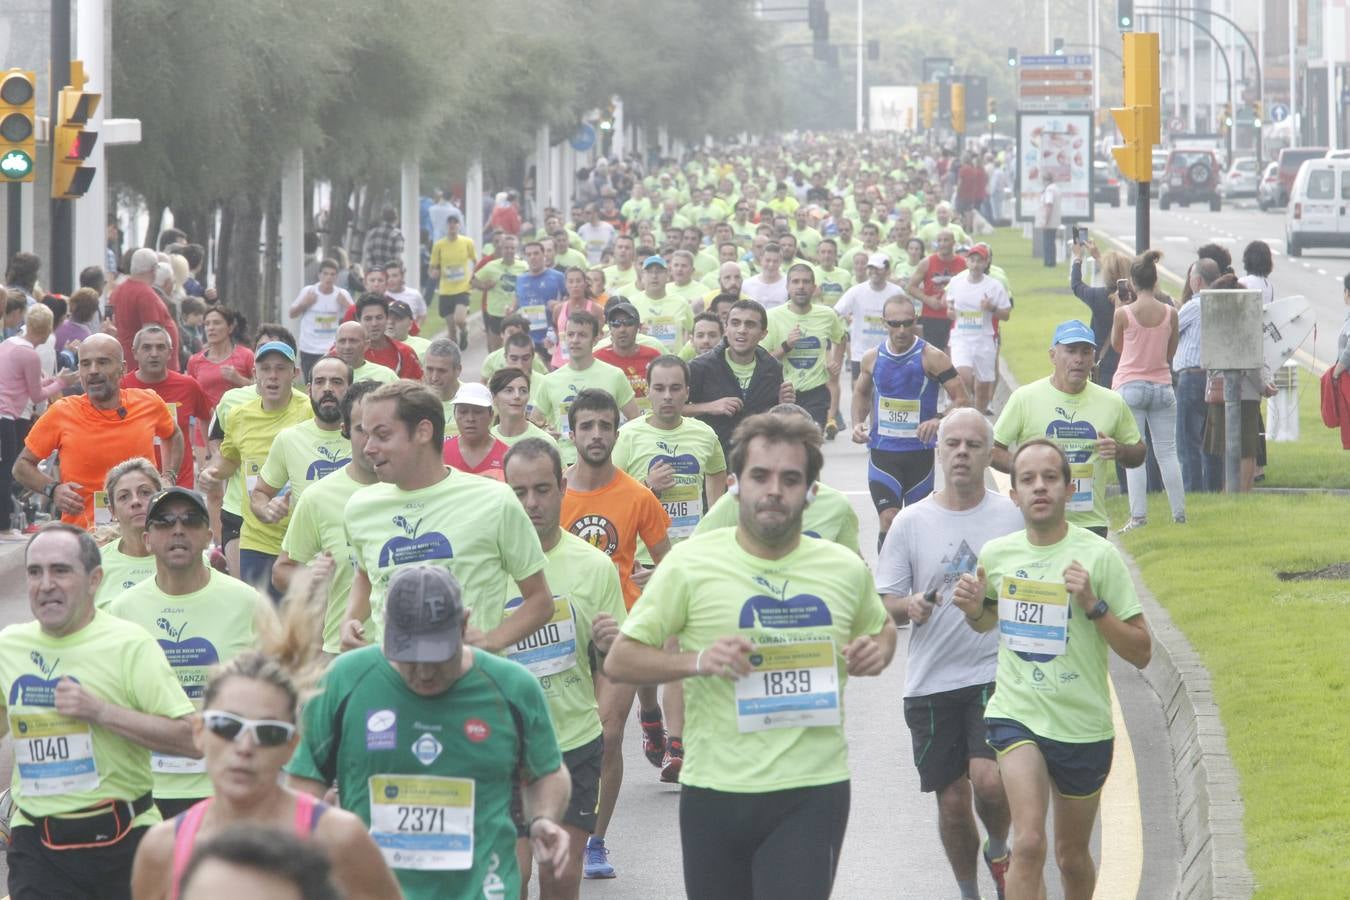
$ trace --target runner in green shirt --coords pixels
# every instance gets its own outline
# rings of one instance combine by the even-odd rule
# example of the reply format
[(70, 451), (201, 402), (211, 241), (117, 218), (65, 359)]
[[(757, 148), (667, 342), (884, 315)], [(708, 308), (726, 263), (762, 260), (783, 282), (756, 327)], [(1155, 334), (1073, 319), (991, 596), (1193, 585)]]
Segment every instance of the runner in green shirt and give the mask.
[(518, 237), (508, 233), (501, 233), (493, 248), (498, 255), (475, 272), (472, 279), (472, 288), (485, 292), (484, 319), (487, 348), (490, 353), (500, 349), (504, 337), (503, 326), (507, 309), (516, 303), (515, 285), (517, 276), (528, 272), (528, 266), (524, 260), (517, 258)]
[(568, 316), (564, 338), (567, 342), (569, 357), (568, 363), (539, 380), (534, 399), (537, 412), (560, 436), (559, 444), (565, 466), (576, 462), (576, 449), (572, 439), (568, 422), (568, 409), (579, 391), (589, 388), (601, 389), (612, 395), (626, 419), (634, 419), (640, 415), (632, 386), (621, 369), (593, 358), (593, 349), (600, 330), (599, 321), (588, 312), (580, 311)]
[[(155, 574), (155, 559), (146, 547), (144, 538), (146, 511), (150, 501), (162, 488), (162, 479), (153, 462), (143, 457), (135, 457), (119, 464), (108, 472), (103, 493), (118, 530), (118, 536), (100, 548), (104, 574), (95, 598), (96, 605), (103, 609), (116, 595)], [(99, 492), (95, 494), (95, 509), (97, 518), (99, 505)]]
[(352, 367), (352, 382), (371, 380), (383, 384), (398, 380), (399, 376), (394, 370), (366, 359), (365, 354), (369, 346), (369, 338), (364, 326), (357, 322), (343, 322), (338, 328), (332, 354)]
[[(555, 614), (549, 624), (506, 651), (505, 655), (529, 669), (540, 681), (567, 770), (572, 778), (572, 792), (562, 823), (569, 833), (569, 863), (561, 881), (543, 868), (539, 893), (544, 897), (577, 897), (587, 838), (595, 831), (603, 752), (601, 723), (592, 674), (592, 659), (602, 661), (627, 614), (617, 572), (608, 555), (559, 527), (564, 488), (560, 455), (554, 446), (533, 438), (517, 444), (506, 456), (505, 477), (531, 520), (548, 560), (545, 572), (554, 593)], [(524, 883), (529, 881), (529, 848), (522, 833), (517, 848)], [(521, 601), (512, 591), (508, 611)]]
[[(400, 566), (429, 564), (449, 569), (465, 587), (465, 600), (472, 612), (470, 643), (494, 653), (525, 638), (550, 620), (555, 607), (543, 572), (545, 559), (533, 528), (509, 488), (492, 479), (447, 469), (442, 459), (443, 425), (441, 403), (426, 387), (406, 381), (384, 386), (364, 399), (361, 422), (366, 435), (365, 451), (380, 482), (357, 491), (348, 502), (343, 517), (356, 568), (341, 638), (344, 650), (378, 639), (385, 622), (384, 605), (388, 580)], [(522, 608), (507, 619), (504, 612), (505, 598), (513, 580), (525, 600)]]
[[(682, 773), (680, 833), (686, 859), (685, 889), (689, 896), (757, 896), (828, 897), (844, 835), (849, 777), (842, 699), (846, 676), (879, 675), (891, 661), (897, 636), (861, 558), (829, 542), (801, 540), (802, 513), (813, 500), (822, 462), (820, 430), (798, 417), (768, 413), (741, 422), (731, 456), (732, 487), (741, 500), (738, 527), (696, 537), (673, 549), (631, 611), (605, 664), (606, 674), (619, 681), (649, 684), (691, 678), (685, 689), (688, 747)], [(670, 637), (678, 637), (680, 650), (662, 649)]]
[(102, 576), (98, 547), (88, 533), (67, 523), (51, 523), (33, 537), (25, 549), (28, 597), (34, 620), (0, 630), (0, 694), (5, 702), (0, 734), (11, 734), (15, 760), (11, 796), (15, 808), (8, 851), (9, 891), (15, 897), (107, 897), (109, 884), (129, 885), (134, 852), (146, 828), (162, 819), (152, 800), (151, 751), (195, 757), (191, 719), (194, 710), (156, 641), (140, 627), (95, 609), (94, 598)]
[(1008, 895), (1033, 897), (1044, 894), (1045, 824), (1051, 802), (1055, 813), (1056, 855), (1065, 896), (1091, 896), (1097, 878), (1089, 843), (1113, 752), (1112, 706), (1107, 678), (1108, 648), (1138, 669), (1148, 665), (1152, 640), (1129, 574), (1117, 550), (1107, 540), (1070, 523), (1065, 512), (1074, 490), (1070, 459), (1060, 444), (1043, 436), (1021, 443), (1012, 460), (1012, 497), (1025, 519), (1026, 529), (985, 543), (975, 574), (961, 574), (952, 597), (974, 631), (1000, 630), (996, 692), (984, 711), (989, 744), (997, 751), (1016, 838), (1006, 879)]
[(637, 310), (645, 332), (660, 342), (665, 352), (674, 353), (682, 346), (692, 331), (693, 323), (693, 313), (689, 301), (685, 297), (672, 294), (667, 291), (669, 272), (666, 262), (661, 256), (648, 256), (643, 264), (644, 290), (633, 292), (626, 297)]
[(360, 420), (364, 397), (379, 387), (371, 382), (359, 382), (348, 389), (342, 400), (342, 428), (351, 445), (351, 457), (344, 467), (321, 478), (296, 502), (273, 572), (274, 587), (284, 592), (302, 566), (331, 562), (334, 570), (329, 586), (322, 638), (324, 652), (336, 656), (342, 650), (340, 631), (353, 581), (355, 568), (344, 519), (346, 504), (359, 489), (376, 482), (372, 465), (364, 452), (366, 437)]
[(291, 786), (321, 798), (335, 782), (342, 806), (365, 821), (408, 900), (467, 900), (485, 897), (520, 897), (520, 874), (515, 851), (517, 833), (510, 812), (513, 785), (522, 781), (523, 821), (537, 860), (556, 875), (563, 873), (570, 853), (568, 832), (559, 824), (567, 802), (569, 781), (540, 684), (522, 666), (467, 645), (468, 617), (458, 581), (442, 567), (419, 565), (400, 569), (389, 584), (389, 617), (383, 644), (340, 655), (321, 682), (321, 693), (304, 706), (302, 740), (287, 768)]
[[(194, 491), (174, 486), (154, 496), (147, 510), (145, 539), (155, 558), (156, 574), (116, 596), (107, 608), (109, 614), (136, 624), (156, 639), (188, 698), (199, 709), (209, 669), (254, 646), (254, 621), (261, 595), (253, 588), (208, 566), (202, 556), (210, 542), (209, 516), (204, 498)], [(210, 779), (202, 759), (155, 753), (151, 755), (155, 800), (165, 818), (172, 818), (212, 793)]]
[(807, 410), (822, 429), (826, 427), (832, 399), (827, 383), (831, 375), (837, 376), (842, 366), (845, 328), (843, 320), (831, 307), (813, 303), (816, 290), (814, 270), (808, 263), (793, 264), (787, 273), (789, 302), (768, 310), (768, 329), (760, 344), (783, 364), (784, 380), (792, 384), (795, 391), (795, 402)]
[(480, 380), (486, 384), (497, 370), (509, 366), (531, 371), (536, 376), (546, 375), (549, 370), (538, 354), (534, 352), (532, 340), (530, 344), (530, 356), (526, 357), (521, 353), (516, 353), (513, 359), (508, 360), (506, 355), (510, 352), (507, 345), (511, 336), (518, 333), (529, 337), (529, 322), (525, 317), (517, 314), (505, 317), (502, 322), (502, 345), (488, 354), (480, 367)]
[(539, 438), (556, 447), (557, 443), (553, 437), (525, 417), (530, 404), (532, 377), (523, 370), (511, 367), (497, 370), (488, 381), (488, 388), (492, 395), (498, 421), (491, 427), (491, 435), (510, 446), (530, 437)]

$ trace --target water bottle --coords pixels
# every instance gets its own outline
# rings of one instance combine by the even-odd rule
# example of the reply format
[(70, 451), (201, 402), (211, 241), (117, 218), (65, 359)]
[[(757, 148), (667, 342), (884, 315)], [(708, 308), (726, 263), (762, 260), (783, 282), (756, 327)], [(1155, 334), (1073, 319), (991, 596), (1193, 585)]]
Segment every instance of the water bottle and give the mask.
[(557, 346), (557, 335), (555, 330), (551, 327), (547, 329), (544, 343), (545, 347), (551, 351), (553, 348)]

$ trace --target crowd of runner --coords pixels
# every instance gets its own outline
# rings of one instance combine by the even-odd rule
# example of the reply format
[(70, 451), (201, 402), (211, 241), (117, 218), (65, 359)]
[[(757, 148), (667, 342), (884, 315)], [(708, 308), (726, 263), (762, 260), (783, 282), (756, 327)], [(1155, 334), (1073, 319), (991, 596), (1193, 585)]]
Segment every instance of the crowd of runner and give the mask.
[[(696, 898), (828, 897), (849, 817), (850, 781), (843, 702), (847, 678), (880, 675), (910, 626), (903, 706), (923, 791), (936, 794), (940, 834), (961, 898), (978, 898), (981, 860), (1001, 898), (1041, 897), (1047, 811), (1053, 804), (1065, 897), (1089, 897), (1096, 874), (1087, 843), (1112, 756), (1107, 650), (1142, 667), (1150, 642), (1125, 566), (1104, 536), (1104, 466), (1140, 464), (1145, 449), (1125, 401), (1088, 380), (1098, 339), (1079, 321), (1055, 331), (1052, 376), (1017, 390), (994, 424), (1000, 326), (1013, 315), (1013, 288), (985, 242), (967, 181), (1002, 173), (1003, 159), (941, 155), (889, 138), (701, 148), (677, 163), (598, 165), (583, 184), (589, 201), (523, 219), (509, 194), (498, 195), (483, 247), (463, 233), (464, 214), (442, 193), (428, 199), (425, 290), (407, 285), (394, 209), (365, 238), (361, 267), (344, 258), (313, 258), (305, 287), (281, 309), (293, 324), (249, 324), (199, 281), (204, 255), (187, 234), (86, 271), (73, 298), (41, 298), (31, 253), (11, 261), (9, 337), (0, 347), (0, 519), (23, 541), (32, 621), (0, 631), (0, 680), (16, 761), (8, 800), (11, 897), (216, 898), (280, 884), (294, 897), (514, 897), (577, 898), (585, 879), (623, 878), (610, 827), (625, 779), (623, 745), (631, 716), (654, 777), (679, 784), (685, 891)], [(867, 477), (879, 524), (878, 565), (866, 564), (848, 498), (820, 480), (825, 444), (840, 434), (868, 447)], [(990, 466), (1012, 474), (1012, 499), (985, 488)], [(471, 340), (488, 354), (477, 373), (464, 371)]]

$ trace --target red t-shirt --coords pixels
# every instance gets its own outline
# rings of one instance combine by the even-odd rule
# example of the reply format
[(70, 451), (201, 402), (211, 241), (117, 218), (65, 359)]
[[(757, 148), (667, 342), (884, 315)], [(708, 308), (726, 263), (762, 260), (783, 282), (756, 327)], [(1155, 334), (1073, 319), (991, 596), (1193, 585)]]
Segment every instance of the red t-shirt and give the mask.
[[(168, 406), (185, 438), (194, 432), (193, 419), (203, 428), (209, 423), (213, 407), (198, 382), (190, 376), (170, 371), (164, 380), (155, 384), (143, 382), (137, 372), (124, 375), (120, 383), (121, 388), (136, 388), (150, 390), (157, 394)], [(177, 485), (191, 489), (195, 482), (193, 459), (191, 452), (185, 452), (179, 471)], [(157, 436), (154, 441), (157, 467), (162, 471), (163, 466), (160, 454), (161, 441)]]
[(623, 372), (629, 381), (640, 408), (646, 410), (650, 407), (647, 398), (648, 387), (647, 376), (648, 367), (652, 360), (661, 355), (664, 351), (642, 344), (636, 344), (634, 355), (620, 356), (612, 345), (596, 350), (593, 354), (595, 358), (618, 368)]
[[(930, 296), (944, 293), (948, 283), (954, 275), (966, 270), (966, 261), (964, 257), (955, 254), (951, 260), (944, 260), (935, 252), (927, 258), (927, 267), (923, 285), (923, 292)], [(940, 319), (948, 319), (946, 308), (935, 310), (924, 304), (921, 313), (921, 318)]]
[(982, 166), (966, 164), (958, 170), (958, 182), (957, 195), (960, 200), (972, 203), (978, 203), (984, 199), (987, 180), (986, 174)]
[(402, 378), (419, 381), (422, 379), (422, 368), (415, 352), (408, 345), (388, 337), (384, 348), (369, 347), (364, 355), (367, 360), (388, 367)]
[(128, 279), (113, 290), (108, 301), (108, 309), (118, 332), (118, 338), (123, 350), (126, 372), (134, 372), (138, 366), (134, 356), (132, 343), (138, 331), (146, 325), (154, 323), (163, 326), (171, 337), (174, 350), (167, 365), (174, 372), (179, 370), (177, 350), (181, 347), (178, 327), (165, 303), (154, 289), (145, 283), (134, 279)]
[(477, 466), (470, 466), (465, 460), (460, 450), (459, 436), (445, 440), (443, 447), (443, 461), (452, 468), (472, 474), (479, 475), (504, 482), (504, 459), (510, 447), (501, 440), (495, 440), (490, 451)]
[(224, 360), (217, 362), (207, 359), (205, 349), (189, 358), (187, 366), (187, 374), (196, 380), (205, 394), (212, 409), (217, 406), (223, 394), (234, 386), (225, 381), (220, 371), (223, 366), (231, 366), (243, 377), (252, 379), (254, 372), (254, 352), (248, 347), (241, 344), (235, 344), (231, 354)]

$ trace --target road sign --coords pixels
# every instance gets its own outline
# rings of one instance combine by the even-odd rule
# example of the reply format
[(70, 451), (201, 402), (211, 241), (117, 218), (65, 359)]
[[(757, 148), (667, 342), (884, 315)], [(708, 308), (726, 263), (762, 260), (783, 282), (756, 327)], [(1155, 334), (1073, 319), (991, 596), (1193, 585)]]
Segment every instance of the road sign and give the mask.
[(1180, 133), (1185, 131), (1185, 120), (1180, 117), (1173, 117), (1168, 120), (1168, 131), (1174, 133)]
[(1286, 104), (1280, 103), (1276, 103), (1271, 106), (1270, 111), (1270, 117), (1271, 121), (1279, 123), (1289, 116), (1289, 110)]
[(571, 147), (578, 152), (584, 152), (590, 150), (595, 144), (597, 137), (596, 131), (594, 127), (587, 123), (582, 123), (574, 134), (569, 140)]

